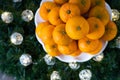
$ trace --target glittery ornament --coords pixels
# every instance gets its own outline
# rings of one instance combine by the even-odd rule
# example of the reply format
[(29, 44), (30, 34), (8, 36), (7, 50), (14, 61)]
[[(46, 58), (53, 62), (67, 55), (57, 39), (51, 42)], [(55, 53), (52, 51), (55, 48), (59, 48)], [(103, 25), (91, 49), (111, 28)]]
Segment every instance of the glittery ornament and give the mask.
[(91, 80), (92, 74), (90, 70), (89, 69), (85, 69), (81, 71), (80, 72), (79, 74), (80, 80)]
[(18, 2), (22, 2), (22, 0), (13, 0), (13, 2), (17, 3)]
[(21, 58), (19, 59), (21, 64), (24, 66), (27, 66), (31, 64), (32, 63), (32, 59), (31, 55), (27, 54), (23, 54), (19, 57)]
[(69, 65), (70, 68), (74, 70), (75, 70), (79, 69), (80, 65), (79, 63), (75, 62), (70, 62)]
[(116, 43), (116, 47), (119, 48), (120, 48), (120, 35), (118, 38), (117, 36)]
[(11, 23), (13, 20), (13, 14), (10, 12), (4, 12), (1, 14), (1, 18), (3, 22), (7, 23)]
[(119, 11), (115, 9), (112, 9), (112, 21), (115, 21), (119, 19), (120, 15)]
[(31, 21), (33, 19), (34, 15), (32, 11), (27, 9), (28, 10), (24, 10), (21, 15), (22, 15), (22, 19), (27, 22)]
[(10, 37), (11, 42), (15, 45), (19, 45), (22, 44), (23, 40), (23, 36), (19, 33), (18, 32), (14, 32)]
[(55, 63), (55, 59), (51, 56), (47, 54), (46, 54), (44, 58), (45, 61), (47, 65), (54, 65)]
[(58, 71), (53, 71), (50, 77), (50, 80), (61, 80), (61, 76), (60, 76)]
[(104, 53), (102, 53), (98, 55), (93, 58), (93, 60), (98, 62), (102, 61), (102, 60), (104, 57)]

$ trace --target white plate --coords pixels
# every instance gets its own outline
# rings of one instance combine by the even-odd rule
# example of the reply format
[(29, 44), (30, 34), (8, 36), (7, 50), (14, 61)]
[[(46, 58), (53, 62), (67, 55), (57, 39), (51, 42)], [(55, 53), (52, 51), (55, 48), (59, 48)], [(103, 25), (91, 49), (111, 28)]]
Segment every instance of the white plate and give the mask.
[[(105, 43), (103, 40), (103, 45), (101, 51), (95, 55), (91, 55), (87, 53), (83, 52), (78, 56), (76, 57), (74, 57), (66, 55), (54, 56), (61, 61), (69, 63), (70, 62), (85, 62), (89, 60), (93, 57), (103, 52), (105, 49), (108, 43), (107, 40)], [(39, 9), (38, 9), (35, 14), (35, 24), (37, 28), (38, 23), (43, 22), (45, 21), (40, 17), (39, 12), (38, 14)], [(111, 14), (112, 12), (110, 7), (106, 2), (106, 8), (108, 11), (111, 19)], [(44, 50), (46, 51), (43, 43), (40, 38), (38, 38), (37, 34), (36, 37), (40, 44), (42, 44)], [(52, 0), (42, 0), (40, 4), (40, 6), (43, 2), (48, 1), (54, 1)]]

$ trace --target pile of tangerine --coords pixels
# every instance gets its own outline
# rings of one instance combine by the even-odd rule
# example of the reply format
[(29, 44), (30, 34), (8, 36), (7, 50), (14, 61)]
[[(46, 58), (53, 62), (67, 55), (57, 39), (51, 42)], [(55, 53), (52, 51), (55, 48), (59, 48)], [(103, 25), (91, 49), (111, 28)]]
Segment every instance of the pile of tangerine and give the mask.
[(52, 56), (58, 56), (62, 54), (67, 55), (74, 56), (72, 57), (78, 56), (83, 52), (85, 52), (89, 54), (96, 54), (101, 50), (103, 45), (102, 42), (105, 41), (109, 41), (115, 38), (115, 37), (117, 33), (117, 28), (115, 23), (110, 20), (110, 16), (105, 6), (105, 1), (103, 0), (54, 0), (51, 2), (52, 1), (47, 1), (42, 3), (39, 9), (39, 14), (44, 21), (39, 23), (36, 28), (36, 32), (37, 36), (41, 39), (45, 46), (45, 49), (48, 54)]

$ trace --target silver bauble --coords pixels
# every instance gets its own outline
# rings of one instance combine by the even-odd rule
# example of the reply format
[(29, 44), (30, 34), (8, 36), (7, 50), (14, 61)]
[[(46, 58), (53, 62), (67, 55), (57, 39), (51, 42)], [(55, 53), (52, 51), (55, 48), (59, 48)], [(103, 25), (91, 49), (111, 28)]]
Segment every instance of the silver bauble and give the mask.
[(19, 45), (22, 44), (23, 40), (23, 36), (19, 33), (18, 32), (14, 32), (10, 37), (11, 42), (15, 45)]
[(4, 12), (1, 14), (1, 18), (3, 22), (7, 23), (11, 23), (13, 20), (13, 14), (10, 12)]
[(118, 36), (116, 40), (116, 47), (120, 49), (120, 36)]
[(81, 71), (80, 72), (79, 74), (80, 80), (91, 80), (92, 74), (90, 70), (89, 69), (85, 69)]
[(23, 11), (21, 15), (23, 20), (27, 22), (31, 21), (33, 19), (34, 15), (32, 11), (27, 9)]
[(98, 62), (102, 61), (102, 60), (104, 57), (104, 53), (100, 53), (100, 54), (94, 57), (93, 60)]
[(32, 59), (31, 55), (27, 54), (23, 54), (19, 57), (21, 58), (19, 59), (21, 64), (24, 66), (27, 66), (31, 64), (32, 63)]
[(119, 11), (115, 9), (112, 9), (112, 21), (115, 21), (119, 19), (120, 15)]
[(22, 2), (22, 0), (13, 0), (13, 2), (17, 3), (18, 2)]
[(50, 77), (50, 80), (61, 80), (61, 76), (60, 76), (58, 71), (53, 71)]
[(69, 65), (70, 68), (74, 70), (75, 70), (79, 69), (80, 65), (79, 63), (75, 62), (70, 62)]
[(45, 61), (47, 65), (54, 65), (55, 63), (55, 59), (51, 56), (47, 54), (46, 54), (44, 58)]

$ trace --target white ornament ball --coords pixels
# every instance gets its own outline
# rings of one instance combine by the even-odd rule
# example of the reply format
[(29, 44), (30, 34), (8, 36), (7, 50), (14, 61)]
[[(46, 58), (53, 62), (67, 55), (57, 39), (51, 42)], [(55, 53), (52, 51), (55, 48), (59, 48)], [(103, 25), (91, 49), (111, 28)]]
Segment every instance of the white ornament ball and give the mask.
[(115, 21), (119, 19), (120, 15), (119, 11), (115, 9), (112, 9), (112, 21)]
[(102, 53), (98, 55), (93, 58), (93, 60), (98, 62), (102, 61), (102, 60), (104, 57), (104, 53)]
[(116, 40), (116, 47), (119, 48), (120, 48), (120, 35)]
[(31, 55), (27, 54), (22, 54), (19, 60), (20, 60), (20, 62), (23, 66), (27, 66), (31, 64), (32, 63), (32, 59)]
[(55, 63), (55, 59), (51, 56), (47, 54), (46, 54), (44, 58), (45, 61), (47, 65), (54, 65)]
[(18, 32), (14, 32), (10, 37), (11, 42), (15, 45), (19, 45), (22, 44), (23, 40), (23, 36), (19, 33)]
[(70, 68), (74, 70), (76, 70), (80, 68), (80, 64), (76, 62), (70, 62), (69, 65)]
[(91, 80), (92, 74), (90, 70), (89, 69), (85, 69), (81, 71), (80, 70), (79, 76), (81, 80)]
[(61, 80), (61, 76), (60, 76), (58, 71), (53, 71), (50, 77), (50, 80)]
[(33, 19), (34, 15), (32, 11), (27, 9), (23, 11), (21, 15), (23, 20), (27, 22), (31, 21)]
[(10, 12), (4, 12), (1, 14), (1, 18), (3, 22), (7, 23), (11, 23), (13, 20), (13, 14)]
[(18, 2), (22, 2), (22, 0), (13, 0), (13, 2), (17, 3)]

